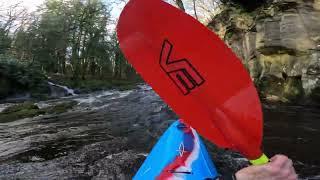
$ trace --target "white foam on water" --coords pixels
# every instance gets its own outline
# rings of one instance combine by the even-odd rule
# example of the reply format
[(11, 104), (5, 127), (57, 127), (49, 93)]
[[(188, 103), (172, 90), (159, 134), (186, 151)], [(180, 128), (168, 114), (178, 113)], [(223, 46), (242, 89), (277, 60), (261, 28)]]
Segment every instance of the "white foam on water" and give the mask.
[(119, 99), (120, 98), (122, 98), (127, 96), (133, 92), (131, 89), (130, 91), (128, 91), (120, 93)]
[[(90, 105), (94, 103), (102, 103), (106, 100), (111, 100), (125, 97), (129, 95), (129, 94), (133, 92), (132, 90), (123, 92), (115, 91), (105, 91), (98, 94), (87, 96), (85, 97), (73, 99), (76, 101), (80, 104), (85, 105)], [(90, 109), (96, 110), (98, 109), (102, 109), (107, 107), (111, 105), (110, 104), (106, 104), (96, 107), (91, 107)]]
[(132, 90), (129, 91), (121, 92), (120, 91), (119, 96), (113, 97), (109, 99), (113, 100), (111, 99), (116, 99), (125, 97), (129, 95), (134, 91)]
[(97, 98), (93, 96), (92, 96), (85, 98), (79, 98), (74, 100), (76, 101), (80, 104), (91, 104), (97, 101)]
[(41, 109), (46, 108), (52, 106), (48, 103), (44, 102), (39, 102), (34, 104), (36, 105)]
[(76, 96), (78, 94), (75, 94), (73, 89), (71, 89), (66, 86), (64, 86), (52, 83), (53, 82), (48, 82), (49, 85), (59, 87), (65, 89), (68, 93), (69, 94), (73, 96)]
[(110, 105), (111, 104), (107, 104), (105, 105), (92, 108), (92, 110), (97, 110), (109, 107)]
[(111, 91), (105, 91), (103, 92), (102, 93), (102, 94), (95, 96), (98, 98), (104, 97), (105, 96), (109, 96), (115, 94), (115, 92)]
[(142, 156), (146, 157), (150, 154), (148, 153), (140, 153), (136, 155), (141, 156)]
[(5, 107), (0, 107), (0, 113), (7, 108)]
[(144, 84), (145, 85), (138, 85), (138, 87), (144, 90), (152, 90), (152, 87), (148, 85)]
[(13, 105), (14, 104), (0, 104), (0, 113), (6, 109), (7, 108)]

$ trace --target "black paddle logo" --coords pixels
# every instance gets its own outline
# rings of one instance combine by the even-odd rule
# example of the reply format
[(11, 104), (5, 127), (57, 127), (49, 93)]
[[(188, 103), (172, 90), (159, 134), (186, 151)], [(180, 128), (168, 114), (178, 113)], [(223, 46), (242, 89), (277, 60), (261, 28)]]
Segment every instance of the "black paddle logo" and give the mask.
[(170, 59), (170, 56), (173, 49), (173, 45), (167, 40), (164, 40), (162, 47), (162, 49), (160, 55), (160, 65), (161, 67), (166, 73), (183, 94), (183, 95), (187, 95), (194, 89), (202, 85), (205, 81), (203, 77), (200, 74), (192, 65), (187, 59), (174, 60)]

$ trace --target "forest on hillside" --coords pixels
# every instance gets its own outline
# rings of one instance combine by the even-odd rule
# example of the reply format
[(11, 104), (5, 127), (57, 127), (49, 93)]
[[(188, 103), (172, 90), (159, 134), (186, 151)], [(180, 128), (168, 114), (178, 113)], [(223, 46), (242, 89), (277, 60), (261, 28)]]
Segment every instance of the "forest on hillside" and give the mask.
[(0, 24), (0, 75), (2, 90), (0, 94), (4, 95), (8, 90), (3, 87), (10, 87), (23, 86), (26, 88), (31, 88), (43, 78), (46, 78), (52, 75), (66, 77), (75, 82), (90, 79), (111, 80), (109, 79), (131, 80), (135, 80), (137, 76), (132, 67), (128, 64), (119, 48), (114, 28), (110, 28), (116, 24), (111, 16), (112, 4), (118, 2), (107, 2), (100, 0), (74, 0), (70, 1), (56, 0), (47, 0), (42, 6), (38, 7), (37, 12), (29, 13), (18, 3), (11, 5), (5, 9), (1, 9)]
[[(37, 7), (36, 11), (30, 12), (25, 9), (20, 2), (8, 4), (4, 1), (0, 2), (0, 98), (21, 93), (21, 91), (34, 91), (35, 95), (42, 92), (48, 91), (47, 80), (49, 77), (53, 81), (76, 88), (89, 86), (89, 88), (94, 90), (106, 87), (110, 87), (114, 84), (124, 84), (141, 81), (139, 77), (132, 67), (126, 60), (119, 47), (116, 35), (115, 28), (118, 19), (111, 14), (115, 7), (122, 7), (128, 1), (124, 0), (104, 1), (106, 0), (46, 0), (41, 6)], [(200, 21), (205, 22), (210, 20), (215, 9), (218, 9), (221, 3), (227, 3), (230, 1), (206, 0), (169, 0), (168, 2), (193, 16)], [(236, 3), (244, 3), (240, 0), (235, 0)], [(245, 6), (250, 7), (253, 5), (248, 6), (244, 1)]]

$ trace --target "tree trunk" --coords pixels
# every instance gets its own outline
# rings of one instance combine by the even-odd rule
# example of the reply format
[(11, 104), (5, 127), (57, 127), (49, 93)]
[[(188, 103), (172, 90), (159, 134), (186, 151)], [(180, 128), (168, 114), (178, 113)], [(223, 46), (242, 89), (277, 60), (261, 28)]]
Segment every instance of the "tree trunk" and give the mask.
[(119, 79), (120, 75), (121, 77), (121, 73), (120, 69), (121, 71), (120, 54), (118, 51), (115, 53), (115, 62), (114, 73), (114, 77), (115, 79)]
[(183, 11), (185, 11), (184, 5), (182, 1), (183, 0), (175, 0), (176, 5)]
[(199, 20), (198, 15), (197, 17), (196, 4), (196, 0), (193, 0), (193, 7), (195, 16), (197, 20)]

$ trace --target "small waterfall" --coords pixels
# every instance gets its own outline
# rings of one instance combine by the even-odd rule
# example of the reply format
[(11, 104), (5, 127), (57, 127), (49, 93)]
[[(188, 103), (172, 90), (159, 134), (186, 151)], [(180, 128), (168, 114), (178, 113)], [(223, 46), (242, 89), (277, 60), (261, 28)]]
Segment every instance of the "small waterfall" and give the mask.
[[(74, 92), (74, 90), (69, 88), (68, 87), (56, 84), (53, 83), (49, 81), (48, 83), (50, 86), (51, 87), (56, 87), (61, 89), (64, 90), (66, 95), (68, 96), (72, 95), (70, 96), (74, 96), (78, 95)], [(60, 89), (58, 93), (57, 90), (53, 90), (57, 88), (51, 88), (52, 94), (54, 96), (60, 96), (61, 92)]]

